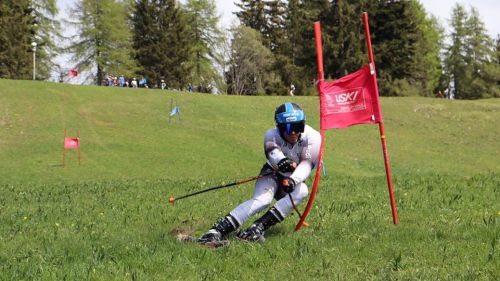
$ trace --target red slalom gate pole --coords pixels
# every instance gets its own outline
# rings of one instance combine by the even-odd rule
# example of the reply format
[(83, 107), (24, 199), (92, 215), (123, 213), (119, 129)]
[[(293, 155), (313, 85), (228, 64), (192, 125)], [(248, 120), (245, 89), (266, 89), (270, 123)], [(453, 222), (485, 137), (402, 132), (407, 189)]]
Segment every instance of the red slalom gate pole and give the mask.
[[(318, 160), (318, 164), (314, 181), (309, 200), (304, 211), (300, 217), (299, 221), (295, 227), (295, 231), (299, 231), (302, 226), (306, 226), (305, 220), (310, 211), (315, 198), (321, 175), (322, 163), (323, 152), (324, 144), (324, 131), (323, 126), (320, 121), (320, 126), (321, 142)], [(322, 42), (320, 21), (314, 23), (315, 43), (316, 50), (317, 54), (318, 78), (318, 88), (324, 79)], [(322, 95), (319, 95), (320, 100)]]
[[(388, 153), (387, 149), (386, 144), (385, 132), (383, 123), (382, 118), (380, 118), (379, 129), (382, 147), (383, 151), (386, 174), (388, 186), (391, 207), (393, 219), (393, 224), (398, 224), (398, 220), (396, 207), (395, 200), (393, 192), (393, 186)], [(368, 16), (367, 12), (363, 12), (363, 20), (365, 28), (365, 33), (370, 63), (370, 68), (373, 73), (372, 75), (372, 79), (376, 93), (377, 102), (378, 110), (378, 114), (381, 114), (378, 87), (376, 77), (375, 65), (374, 60), (371, 41), (368, 20)]]

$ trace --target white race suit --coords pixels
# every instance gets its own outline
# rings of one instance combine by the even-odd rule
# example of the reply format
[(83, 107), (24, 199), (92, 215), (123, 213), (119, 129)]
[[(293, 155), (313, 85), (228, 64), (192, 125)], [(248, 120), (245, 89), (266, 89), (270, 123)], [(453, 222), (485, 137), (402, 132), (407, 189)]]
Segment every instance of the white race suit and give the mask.
[(265, 135), (264, 146), (267, 162), (262, 169), (261, 174), (274, 170), (278, 170), (277, 165), (279, 161), (286, 157), (298, 164), (293, 173), (279, 174), (274, 174), (263, 177), (256, 181), (253, 197), (249, 200), (241, 204), (232, 211), (230, 213), (238, 222), (241, 227), (250, 217), (271, 205), (273, 198), (278, 200), (274, 206), (284, 218), (292, 212), (293, 208), (292, 202), (280, 186), (280, 177), (291, 177), (297, 185), (291, 195), (296, 206), (308, 195), (308, 188), (304, 182), (308, 177), (318, 161), (321, 139), (320, 133), (306, 124), (304, 131), (300, 136), (296, 144), (292, 144), (283, 139), (279, 132), (278, 128), (273, 128), (268, 130)]

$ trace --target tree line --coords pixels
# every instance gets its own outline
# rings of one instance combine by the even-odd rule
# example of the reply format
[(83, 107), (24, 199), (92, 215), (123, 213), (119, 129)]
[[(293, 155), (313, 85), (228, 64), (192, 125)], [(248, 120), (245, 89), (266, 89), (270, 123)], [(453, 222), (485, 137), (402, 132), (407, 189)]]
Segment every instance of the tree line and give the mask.
[[(154, 83), (163, 79), (171, 88), (183, 88), (188, 85), (211, 85), (228, 94), (241, 95), (285, 95), (290, 85), (294, 83), (297, 95), (316, 95), (314, 80), (317, 74), (313, 27), (315, 21), (321, 21), (323, 38), (325, 79), (336, 79), (355, 71), (368, 61), (361, 13), (368, 11), (380, 92), (383, 96), (434, 96), (438, 91), (459, 99), (470, 99), (500, 97), (500, 35), (495, 39), (489, 37), (477, 9), (456, 4), (451, 10), (451, 33), (446, 35), (436, 18), (426, 12), (422, 4), (416, 0), (384, 0), (380, 1), (360, 0), (236, 0), (238, 23), (227, 29), (221, 29), (214, 0), (187, 0), (182, 3), (175, 0), (78, 0), (72, 10), (72, 20), (58, 22), (56, 0), (5, 0), (0, 3), (0, 78), (19, 79), (31, 79), (31, 42), (37, 42), (37, 79), (48, 79), (53, 71), (63, 72), (62, 67), (54, 64), (53, 59), (56, 54), (66, 53), (72, 55), (71, 62), (81, 73), (88, 73), (92, 82), (100, 86), (107, 74), (120, 74), (130, 77), (142, 74)], [(77, 33), (70, 38), (64, 38), (60, 27), (72, 26)]]

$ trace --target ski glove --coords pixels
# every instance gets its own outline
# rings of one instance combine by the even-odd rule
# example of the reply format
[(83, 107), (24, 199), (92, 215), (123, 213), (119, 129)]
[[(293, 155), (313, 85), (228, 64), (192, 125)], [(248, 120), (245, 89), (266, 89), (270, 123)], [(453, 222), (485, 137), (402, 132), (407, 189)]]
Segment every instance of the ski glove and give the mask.
[(290, 193), (294, 191), (295, 187), (298, 184), (291, 178), (283, 178), (282, 181), (282, 185), (283, 189), (286, 193)]
[(295, 169), (297, 165), (294, 161), (286, 157), (279, 161), (277, 165), (280, 172), (284, 173), (293, 172)]

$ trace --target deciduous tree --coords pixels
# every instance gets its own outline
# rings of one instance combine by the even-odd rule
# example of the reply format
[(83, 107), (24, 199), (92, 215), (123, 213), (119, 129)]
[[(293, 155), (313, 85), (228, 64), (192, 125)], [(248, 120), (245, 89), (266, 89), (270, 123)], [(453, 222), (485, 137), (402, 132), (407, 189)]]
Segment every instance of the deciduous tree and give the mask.
[(233, 38), (231, 46), (230, 68), (228, 75), (230, 86), (230, 93), (236, 95), (256, 95), (265, 93), (265, 84), (273, 77), (269, 77), (269, 71), (272, 65), (272, 56), (270, 50), (263, 45), (261, 35), (258, 31), (243, 25), (233, 29)]

